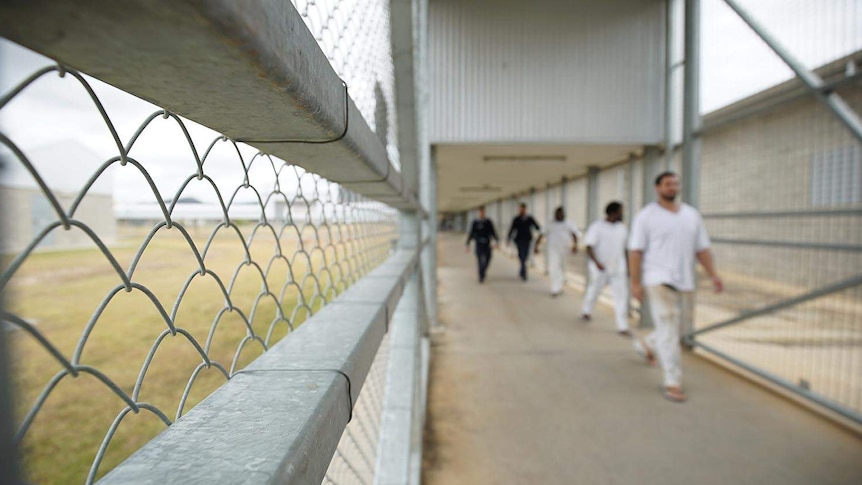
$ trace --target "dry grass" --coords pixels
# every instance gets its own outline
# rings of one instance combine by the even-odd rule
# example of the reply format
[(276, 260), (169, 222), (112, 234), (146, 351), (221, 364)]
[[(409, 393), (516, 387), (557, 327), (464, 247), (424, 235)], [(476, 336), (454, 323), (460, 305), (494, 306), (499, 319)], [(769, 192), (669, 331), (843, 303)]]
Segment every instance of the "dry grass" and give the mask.
[[(104, 298), (122, 282), (98, 249), (32, 254), (14, 276), (7, 291), (7, 309), (30, 322), (70, 361), (86, 326)], [(92, 376), (81, 373), (79, 377), (65, 376), (51, 393), (20, 444), (29, 481), (36, 483), (83, 483), (102, 440), (125, 403)], [(125, 392), (131, 395), (148, 353), (167, 325), (152, 302), (142, 291), (118, 291), (109, 302), (83, 346), (79, 363), (100, 369)], [(267, 296), (256, 303), (262, 287), (262, 276), (255, 266), (242, 266), (245, 255), (236, 233), (220, 231), (205, 258), (205, 265), (221, 277), (226, 288), (236, 274), (230, 293), (231, 302), (247, 316), (255, 334), (265, 339), (277, 314), (277, 302)], [(192, 373), (203, 360), (188, 340), (179, 334), (163, 339), (143, 380), (138, 400), (157, 406), (173, 421), (176, 417), (178, 406)], [(198, 266), (179, 230), (163, 230), (151, 241), (132, 278), (150, 289), (170, 314), (185, 282)], [(24, 417), (52, 377), (64, 368), (34, 339), (22, 330), (9, 333), (12, 347), (19, 421)], [(213, 277), (195, 277), (177, 308), (175, 325), (190, 332), (203, 347), (219, 312), (225, 307), (224, 295)], [(310, 263), (301, 253), (293, 258), (298, 238), (282, 240), (282, 248), (289, 261), (275, 260), (266, 278), (271, 290), (278, 296), (293, 273), (298, 285), (287, 285), (280, 308), (297, 326), (307, 318), (307, 311), (296, 308), (300, 285), (306, 299), (316, 293), (313, 279), (304, 278)], [(255, 341), (240, 345), (249, 333), (239, 312), (228, 312), (219, 319), (207, 354), (229, 370), (236, 357), (238, 370), (261, 354), (264, 347)], [(166, 427), (152, 412), (128, 413), (111, 442), (98, 472), (101, 476)], [(204, 370), (193, 384), (184, 413), (227, 380), (215, 367)], [(128, 268), (146, 231), (137, 230), (125, 233), (119, 246), (111, 250), (123, 269)], [(265, 272), (275, 252), (275, 239), (260, 233), (249, 250)], [(273, 326), (270, 345), (286, 335), (290, 329), (284, 321)], [(343, 247), (331, 250), (331, 255), (350, 259), (355, 248)], [(319, 250), (310, 257), (311, 271), (318, 270), (324, 258)], [(203, 251), (209, 232), (193, 233), (195, 244)], [(339, 292), (348, 284), (337, 272), (332, 276)], [(313, 311), (324, 303), (317, 297)], [(322, 286), (333, 284), (324, 277)], [(333, 289), (326, 296), (336, 296)]]

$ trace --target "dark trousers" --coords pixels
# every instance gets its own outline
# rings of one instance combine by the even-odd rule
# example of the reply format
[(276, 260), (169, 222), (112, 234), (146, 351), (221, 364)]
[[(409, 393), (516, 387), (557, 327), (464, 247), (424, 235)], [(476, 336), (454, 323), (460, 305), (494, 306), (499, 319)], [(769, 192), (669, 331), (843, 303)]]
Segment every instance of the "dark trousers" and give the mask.
[(492, 254), (492, 250), (490, 245), (484, 245), (476, 244), (476, 253), (478, 264), (479, 280), (483, 282), (486, 276), (486, 272), (491, 260)]
[(518, 251), (518, 255), (520, 262), (520, 269), (519, 274), (522, 279), (527, 279), (527, 274), (526, 263), (529, 256), (529, 252), (531, 244), (531, 240), (516, 240), (515, 243), (517, 247)]

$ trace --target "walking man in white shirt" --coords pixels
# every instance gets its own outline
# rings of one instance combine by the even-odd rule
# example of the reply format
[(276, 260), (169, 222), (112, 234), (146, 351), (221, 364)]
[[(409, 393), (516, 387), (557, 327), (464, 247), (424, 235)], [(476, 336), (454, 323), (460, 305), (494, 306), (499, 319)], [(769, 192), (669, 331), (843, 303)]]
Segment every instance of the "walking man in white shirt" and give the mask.
[(616, 329), (619, 334), (626, 337), (631, 336), (628, 323), (628, 294), (626, 248), (627, 231), (623, 222), (623, 208), (620, 202), (612, 202), (605, 208), (606, 218), (592, 223), (586, 233), (585, 242), (588, 258), (589, 285), (583, 302), (582, 317), (585, 321), (589, 321), (595, 304), (602, 290), (609, 285), (614, 303)]
[(554, 214), (554, 221), (548, 224), (537, 240), (535, 246), (535, 254), (539, 253), (540, 242), (547, 236), (548, 266), (551, 282), (551, 297), (558, 297), (562, 292), (564, 281), (566, 256), (567, 252), (577, 253), (577, 247), (579, 231), (575, 224), (566, 220), (563, 207), (558, 207)]
[(687, 399), (682, 387), (681, 353), (679, 337), (681, 328), (685, 331), (692, 329), (695, 285), (695, 259), (700, 262), (709, 276), (716, 292), (722, 292), (723, 284), (714, 267), (710, 247), (710, 241), (698, 211), (689, 205), (675, 202), (680, 190), (680, 180), (674, 172), (664, 172), (656, 178), (657, 201), (646, 205), (634, 219), (629, 247), (629, 262), (632, 296), (639, 300), (647, 295), (655, 329), (644, 341), (635, 340), (635, 349), (651, 363), (656, 355), (664, 375), (662, 394), (671, 401), (681, 402)]

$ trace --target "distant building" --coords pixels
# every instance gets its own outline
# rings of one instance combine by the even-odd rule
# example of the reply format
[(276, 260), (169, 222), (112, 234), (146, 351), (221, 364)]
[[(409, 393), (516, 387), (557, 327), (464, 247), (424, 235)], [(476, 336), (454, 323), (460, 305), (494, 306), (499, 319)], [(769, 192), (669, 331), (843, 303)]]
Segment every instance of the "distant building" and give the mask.
[[(0, 251), (5, 254), (13, 254), (21, 251), (51, 225), (61, 220), (57, 212), (34, 178), (20, 161), (7, 149), (1, 155), (3, 167), (0, 173), (0, 202), (2, 209), (2, 238), (0, 242)], [(87, 182), (104, 160), (76, 141), (66, 140), (61, 142), (36, 148), (23, 150), (37, 172), (61, 207), (64, 213), (68, 214), (74, 201), (82, 191)], [(104, 243), (109, 244), (115, 242), (117, 231), (113, 211), (113, 182), (108, 173), (95, 181), (75, 211), (73, 219), (86, 223)], [(83, 230), (74, 227), (66, 231), (62, 226), (49, 231), (37, 246), (41, 249), (63, 249), (95, 246), (91, 239)]]
[[(231, 220), (237, 222), (260, 222), (265, 214), (268, 223), (278, 227), (287, 222), (299, 224), (308, 220), (309, 208), (300, 200), (294, 201), (289, 212), (287, 203), (282, 198), (274, 198), (262, 211), (259, 202), (235, 202), (228, 210)], [(216, 225), (224, 220), (224, 211), (219, 203), (212, 201), (203, 201), (189, 197), (181, 197), (176, 201), (171, 214), (171, 219), (189, 227), (204, 227)], [(134, 225), (151, 225), (166, 220), (161, 208), (156, 202), (129, 202), (116, 205), (115, 212), (117, 220), (123, 223)], [(167, 209), (171, 210), (172, 201), (168, 200), (164, 202)], [(312, 211), (316, 214), (321, 211), (316, 206)]]

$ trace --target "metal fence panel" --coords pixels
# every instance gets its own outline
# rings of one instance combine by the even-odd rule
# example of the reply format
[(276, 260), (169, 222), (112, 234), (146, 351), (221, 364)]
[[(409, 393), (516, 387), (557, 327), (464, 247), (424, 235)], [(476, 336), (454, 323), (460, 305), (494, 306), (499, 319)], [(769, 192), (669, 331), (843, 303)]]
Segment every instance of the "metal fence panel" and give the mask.
[[(806, 78), (821, 78), (830, 88), (815, 94), (797, 79), (772, 85), (767, 78), (747, 80), (763, 90), (705, 116), (704, 123), (700, 186), (701, 207), (727, 291), (716, 296), (703, 284), (699, 290), (695, 342), (715, 354), (852, 419), (862, 422), (862, 310), (859, 306), (862, 289), (862, 147), (856, 135), (823, 98), (840, 97), (853, 112), (862, 113), (862, 90), (855, 80), (860, 60), (858, 29), (834, 28), (827, 37), (814, 34), (844, 15), (850, 25), (859, 21), (848, 2), (807, 2), (807, 14), (790, 23), (764, 15), (768, 7), (748, 0), (730, 3), (766, 34), (780, 55)], [(719, 79), (739, 73), (725, 70), (705, 79), (706, 90), (719, 91)], [(705, 53), (704, 64), (727, 53), (722, 45)], [(746, 36), (755, 34), (736, 19)], [(708, 10), (727, 7), (713, 1)], [(857, 49), (848, 56), (833, 61), (837, 55)]]
[[(29, 156), (32, 145), (0, 133), (5, 162), (22, 167), (30, 176), (32, 196), (51, 208), (51, 219), (32, 233), (27, 244), (10, 258), (0, 280), (7, 306), (3, 314), (4, 328), (10, 329), (20, 419), (16, 439), (23, 452), (30, 480), (41, 483), (92, 482), (143, 443), (184, 414), (208, 394), (354, 284), (392, 252), (398, 237), (396, 210), (353, 193), (303, 169), (218, 135), (202, 144), (190, 134), (191, 123), (165, 110), (152, 113), (128, 136), (121, 135), (84, 75), (55, 65), (36, 72), (0, 100), (0, 110), (8, 111), (31, 85), (60, 75), (68, 89), (84, 89), (88, 103), (114, 147), (113, 153), (93, 160), (51, 159), (37, 163)], [(113, 220), (110, 200), (101, 203), (101, 212), (83, 220), (93, 185), (120, 172), (131, 173), (147, 199), (124, 214), (117, 234), (103, 238), (101, 219)], [(63, 197), (44, 176), (59, 164), (75, 164), (94, 166), (72, 197)], [(89, 247), (72, 251), (64, 246), (43, 247), (53, 235), (83, 234)], [(7, 216), (26, 217), (27, 207), (4, 207)], [(144, 146), (146, 142), (156, 143), (160, 156)], [(168, 131), (172, 139), (150, 136)], [(182, 160), (180, 167), (160, 162)]]

